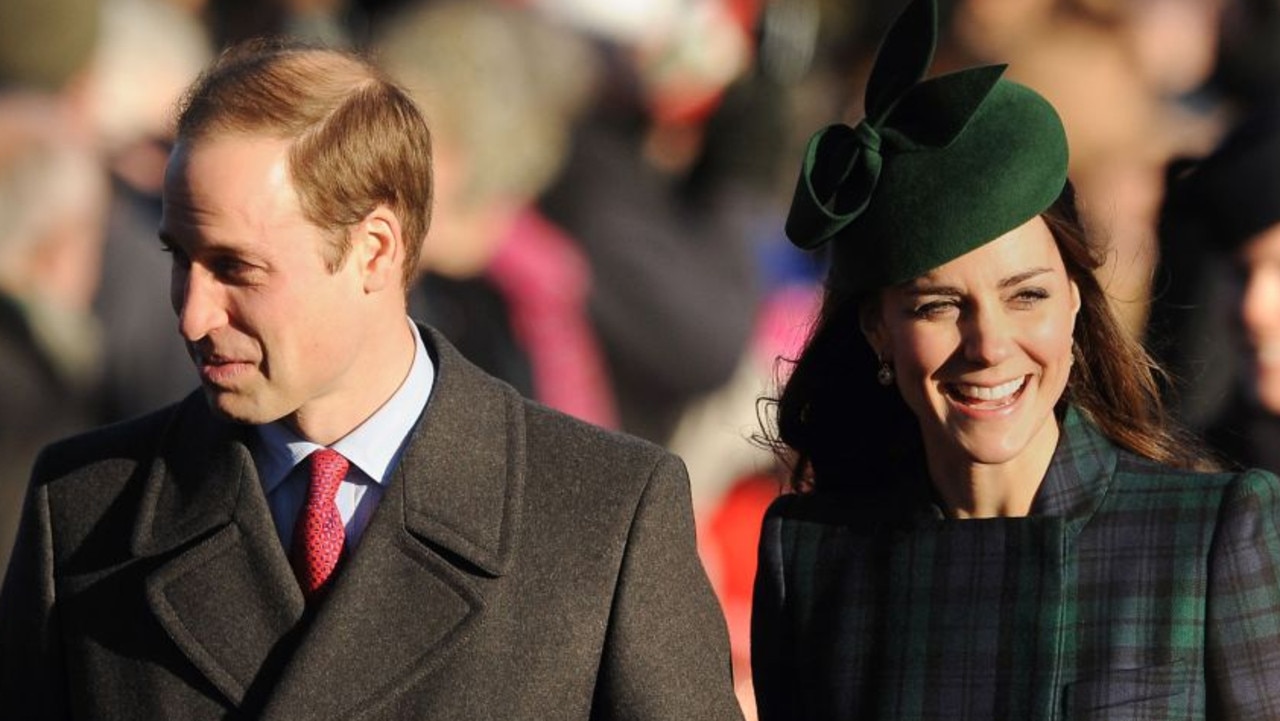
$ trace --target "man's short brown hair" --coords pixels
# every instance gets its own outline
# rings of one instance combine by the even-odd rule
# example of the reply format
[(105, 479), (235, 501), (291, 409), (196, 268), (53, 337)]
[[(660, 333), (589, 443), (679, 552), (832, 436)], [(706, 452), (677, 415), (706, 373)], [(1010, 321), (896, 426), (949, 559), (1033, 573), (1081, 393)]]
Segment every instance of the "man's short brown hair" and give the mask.
[(342, 51), (259, 41), (228, 48), (190, 87), (179, 108), (176, 133), (178, 143), (188, 143), (219, 134), (258, 134), (293, 141), (288, 154), (291, 175), (305, 218), (335, 235), (333, 251), (328, 260), (332, 270), (340, 266), (350, 248), (347, 229), (361, 221), (380, 203), (389, 206), (400, 220), (405, 246), (404, 283), (407, 288), (415, 274), (420, 250), (430, 224), (432, 187), (430, 135), (422, 115), (408, 95), (365, 59)]

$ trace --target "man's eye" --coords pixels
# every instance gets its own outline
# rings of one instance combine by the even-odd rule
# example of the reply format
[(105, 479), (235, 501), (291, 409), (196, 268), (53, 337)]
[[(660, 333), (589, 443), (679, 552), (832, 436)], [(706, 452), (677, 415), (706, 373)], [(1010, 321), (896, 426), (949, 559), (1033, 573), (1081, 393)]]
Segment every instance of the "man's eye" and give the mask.
[(217, 277), (231, 280), (243, 278), (251, 270), (251, 266), (239, 260), (232, 258), (220, 258), (212, 261), (209, 266), (212, 273)]

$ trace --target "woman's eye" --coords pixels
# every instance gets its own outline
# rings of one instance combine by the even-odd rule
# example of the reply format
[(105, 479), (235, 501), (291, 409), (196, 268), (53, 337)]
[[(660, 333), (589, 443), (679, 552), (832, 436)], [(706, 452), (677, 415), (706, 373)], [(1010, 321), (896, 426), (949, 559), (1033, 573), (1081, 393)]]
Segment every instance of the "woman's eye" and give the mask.
[(1031, 306), (1038, 302), (1046, 299), (1050, 297), (1048, 291), (1042, 288), (1024, 288), (1015, 293), (1012, 300), (1015, 305), (1024, 306)]
[(945, 315), (957, 307), (955, 302), (943, 300), (924, 302), (912, 309), (912, 315), (917, 318), (928, 319), (940, 317)]

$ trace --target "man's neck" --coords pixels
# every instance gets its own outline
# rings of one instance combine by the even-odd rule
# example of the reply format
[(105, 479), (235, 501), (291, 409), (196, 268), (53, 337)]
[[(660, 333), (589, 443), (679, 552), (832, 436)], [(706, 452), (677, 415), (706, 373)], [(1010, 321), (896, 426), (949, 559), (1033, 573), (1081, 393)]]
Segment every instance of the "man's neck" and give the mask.
[(374, 414), (392, 397), (408, 375), (412, 367), (416, 348), (414, 332), (405, 316), (400, 316), (397, 329), (375, 335), (384, 341), (369, 345), (362, 350), (361, 357), (366, 374), (348, 373), (343, 387), (333, 389), (324, 397), (315, 399), (282, 420), (300, 437), (328, 447), (345, 436)]

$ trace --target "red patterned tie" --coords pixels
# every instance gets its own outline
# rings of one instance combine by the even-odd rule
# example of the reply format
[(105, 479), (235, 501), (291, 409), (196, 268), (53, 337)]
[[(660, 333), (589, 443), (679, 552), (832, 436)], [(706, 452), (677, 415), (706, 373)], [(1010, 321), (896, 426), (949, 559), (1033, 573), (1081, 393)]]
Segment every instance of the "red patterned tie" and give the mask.
[(335, 500), (336, 493), (349, 468), (348, 460), (337, 452), (327, 448), (316, 451), (309, 457), (311, 473), (307, 496), (294, 528), (293, 551), (293, 566), (304, 594), (311, 601), (325, 586), (341, 556), (345, 537), (344, 525)]

